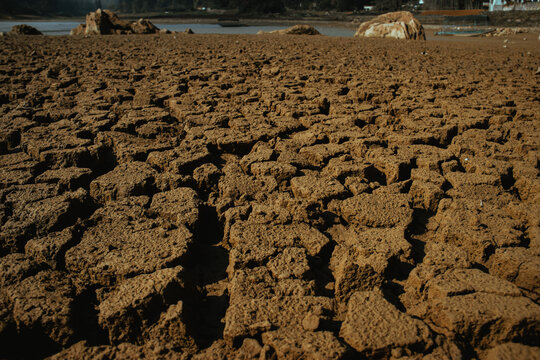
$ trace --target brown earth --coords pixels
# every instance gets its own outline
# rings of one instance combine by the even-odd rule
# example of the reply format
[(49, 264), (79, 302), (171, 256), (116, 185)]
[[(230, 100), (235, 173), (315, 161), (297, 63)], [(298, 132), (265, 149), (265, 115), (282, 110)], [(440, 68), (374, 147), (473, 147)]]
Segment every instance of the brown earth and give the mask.
[(521, 34), (507, 39), (445, 39), (425, 42), (321, 37), (186, 35), (79, 37), (6, 37), (0, 39), (0, 349), (0, 358), (103, 359), (107, 358), (212, 359), (322, 359), (357, 358), (461, 359), (538, 358), (540, 329), (540, 152), (540, 106), (538, 34)]

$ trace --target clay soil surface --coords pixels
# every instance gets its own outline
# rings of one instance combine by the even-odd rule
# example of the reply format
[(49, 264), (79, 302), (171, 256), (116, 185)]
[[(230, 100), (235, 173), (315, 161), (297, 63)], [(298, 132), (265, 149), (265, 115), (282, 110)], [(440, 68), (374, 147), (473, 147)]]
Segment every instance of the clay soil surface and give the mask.
[(536, 34), (522, 34), (509, 39), (446, 39), (423, 42), (321, 37), (194, 35), (181, 34), (156, 36), (50, 37), (3, 37), (0, 46), (0, 358), (107, 359), (326, 359), (399, 358), (462, 359), (539, 358), (540, 329), (540, 152), (540, 49)]

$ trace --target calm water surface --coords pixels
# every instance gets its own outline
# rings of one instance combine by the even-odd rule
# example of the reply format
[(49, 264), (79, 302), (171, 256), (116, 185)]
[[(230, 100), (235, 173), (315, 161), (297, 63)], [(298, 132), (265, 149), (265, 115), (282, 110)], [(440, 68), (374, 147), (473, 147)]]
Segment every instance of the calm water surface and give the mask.
[(69, 34), (70, 30), (78, 26), (79, 24), (78, 22), (66, 21), (35, 21), (21, 20), (19, 21), (0, 21), (0, 32), (7, 32), (11, 30), (12, 26), (20, 24), (26, 24), (32, 26), (40, 31), (46, 35), (64, 35)]
[[(160, 29), (164, 28), (173, 31), (183, 31), (190, 27), (196, 34), (255, 34), (259, 31), (270, 31), (287, 28), (292, 25), (270, 25), (231, 27), (223, 27), (217, 24), (176, 24), (172, 23), (162, 24), (157, 22), (153, 23)], [(0, 32), (6, 32), (10, 31), (12, 26), (24, 23), (34, 27), (46, 35), (68, 35), (70, 30), (78, 26), (79, 22), (65, 21), (28, 21), (22, 20), (20, 21), (0, 21)], [(342, 27), (322, 26), (316, 26), (316, 28), (321, 34), (329, 36), (348, 37), (352, 37), (356, 30)]]

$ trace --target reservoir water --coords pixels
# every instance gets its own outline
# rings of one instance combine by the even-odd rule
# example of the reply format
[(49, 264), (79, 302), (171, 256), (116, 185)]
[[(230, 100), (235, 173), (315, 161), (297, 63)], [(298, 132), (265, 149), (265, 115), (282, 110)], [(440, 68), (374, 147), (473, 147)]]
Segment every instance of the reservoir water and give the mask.
[[(181, 32), (188, 28), (192, 29), (194, 33), (199, 34), (255, 34), (259, 31), (270, 31), (284, 29), (291, 26), (290, 24), (262, 25), (255, 25), (232, 27), (223, 27), (217, 24), (193, 23), (160, 23), (157, 21), (154, 23), (158, 28)], [(66, 21), (35, 21), (22, 20), (18, 21), (0, 21), (0, 32), (6, 32), (10, 31), (12, 26), (20, 24), (26, 24), (34, 27), (46, 35), (69, 35), (70, 30), (78, 26), (80, 22)], [(355, 32), (355, 28), (349, 28), (336, 26), (320, 25), (316, 25), (315, 28), (324, 35), (342, 37), (352, 37)]]

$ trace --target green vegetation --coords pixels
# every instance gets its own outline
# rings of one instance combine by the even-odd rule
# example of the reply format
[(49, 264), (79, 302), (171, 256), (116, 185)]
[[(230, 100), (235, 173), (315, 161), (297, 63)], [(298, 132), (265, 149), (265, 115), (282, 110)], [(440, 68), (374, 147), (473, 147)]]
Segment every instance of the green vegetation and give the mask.
[(67, 16), (82, 15), (95, 9), (99, 2), (94, 0), (19, 0), (15, 1), (11, 0), (0, 0), (0, 14), (3, 16), (15, 15), (56, 16)]

